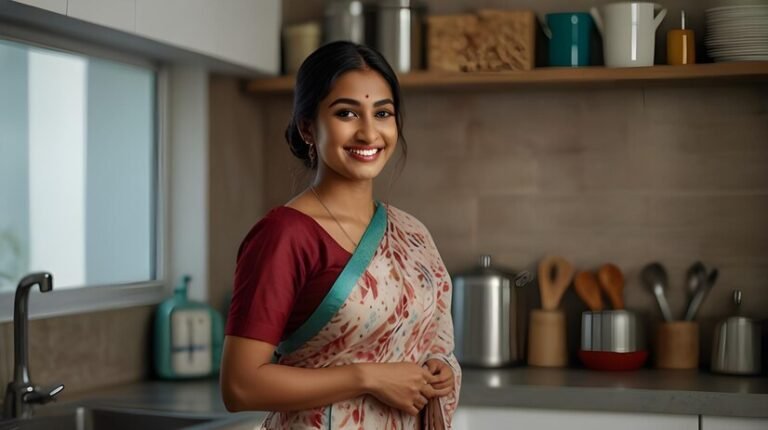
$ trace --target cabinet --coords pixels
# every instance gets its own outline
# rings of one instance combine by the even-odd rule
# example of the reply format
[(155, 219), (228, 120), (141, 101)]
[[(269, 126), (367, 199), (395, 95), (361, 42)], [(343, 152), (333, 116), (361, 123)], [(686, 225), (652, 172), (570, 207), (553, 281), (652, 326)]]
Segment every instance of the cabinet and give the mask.
[(516, 429), (559, 430), (563, 429), (578, 430), (610, 429), (621, 430), (643, 430), (647, 429), (662, 430), (699, 430), (699, 421), (697, 415), (681, 415), (582, 411), (573, 411), (538, 409), (477, 407), (458, 407), (453, 422), (453, 430), (485, 430)]
[[(162, 0), (16, 0), (17, 3), (28, 5), (86, 22), (158, 42), (166, 47), (170, 46), (249, 69), (266, 74), (277, 74), (279, 70), (279, 43), (282, 0)], [(72, 23), (67, 21), (61, 27), (72, 29)], [(42, 20), (46, 26), (52, 21), (49, 16)], [(88, 34), (89, 27), (75, 34)], [(103, 43), (103, 37), (93, 41)], [(131, 40), (131, 47), (136, 46), (135, 40)]]
[(279, 0), (230, 0), (226, 1), (200, 0), (168, 0), (160, 2), (153, 0), (136, 0), (136, 32), (142, 36), (202, 53), (209, 56), (233, 62), (240, 65), (271, 73), (277, 73), (279, 69), (279, 28), (281, 5)]
[(768, 429), (768, 419), (762, 418), (744, 418), (732, 417), (710, 416), (703, 415), (701, 422), (701, 430), (761, 430)]
[(20, 3), (54, 12), (61, 14), (66, 14), (67, 8), (67, 0), (13, 0)]
[(135, 32), (135, 0), (68, 0), (67, 13), (68, 16), (112, 28), (124, 31), (131, 32)]

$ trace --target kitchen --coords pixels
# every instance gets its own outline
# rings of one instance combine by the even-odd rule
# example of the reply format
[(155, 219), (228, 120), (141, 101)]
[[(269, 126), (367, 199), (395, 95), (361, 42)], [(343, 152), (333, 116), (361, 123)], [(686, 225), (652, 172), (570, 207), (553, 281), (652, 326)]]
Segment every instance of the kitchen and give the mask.
[[(580, 270), (591, 270), (610, 260), (625, 272), (625, 306), (647, 316), (649, 326), (662, 320), (655, 299), (642, 285), (639, 274), (645, 264), (656, 260), (665, 264), (671, 282), (666, 294), (675, 315), (682, 314), (688, 300), (683, 281), (687, 267), (697, 259), (720, 269), (720, 278), (700, 309), (700, 372), (658, 372), (649, 361), (645, 370), (621, 375), (583, 370), (578, 358), (580, 314), (586, 308), (571, 289), (561, 300), (568, 322), (569, 365), (576, 373), (558, 373), (524, 367), (520, 372), (476, 373), (465, 371), (462, 406), (516, 406), (522, 413), (548, 407), (542, 400), (552, 398), (550, 409), (665, 413), (693, 418), (703, 414), (692, 409), (676, 411), (661, 400), (707, 383), (710, 355), (714, 324), (732, 313), (731, 294), (737, 288), (745, 295), (741, 313), (764, 321), (768, 304), (760, 285), (766, 273), (766, 236), (760, 215), (765, 213), (767, 116), (765, 67), (761, 76), (751, 81), (725, 77), (706, 82), (597, 82), (585, 83), (459, 87), (405, 88), (405, 132), (410, 152), (404, 172), (391, 186), (391, 202), (415, 215), (428, 226), (452, 275), (476, 266), (480, 254), (491, 254), (494, 266), (534, 272), (540, 259), (549, 252), (565, 256)], [(173, 250), (167, 281), (171, 285), (184, 273), (192, 271), (191, 296), (222, 310), (231, 284), (236, 248), (245, 231), (270, 208), (287, 200), (306, 179), (284, 145), (282, 135), (291, 107), (290, 90), (243, 93), (241, 78), (278, 73), (278, 24), (266, 19), (257, 26), (275, 34), (252, 33), (248, 40), (234, 38), (232, 54), (199, 42), (199, 50), (245, 60), (246, 67), (222, 63), (176, 68), (171, 95), (180, 108), (170, 113), (171, 150), (182, 147), (169, 172), (175, 198), (169, 227)], [(34, 319), (30, 323), (30, 365), (33, 381), (40, 384), (64, 383), (61, 401), (148, 378), (149, 338), (154, 305), (144, 305)], [(538, 14), (569, 10), (588, 11), (594, 2), (530, 1), (427, 2), (429, 14), (447, 15), (485, 8), (534, 10)], [(725, 389), (743, 409), (733, 417), (766, 417), (757, 405), (766, 403), (765, 377), (721, 377), (713, 381), (734, 384)], [(656, 36), (657, 64), (664, 64), (664, 35), (676, 25), (682, 8), (697, 36), (697, 52), (703, 53), (705, 6), (693, 1), (671, 3)], [(322, 18), (324, 2), (283, 1), (262, 13), (285, 26)], [(3, 322), (1, 363), (7, 383), (13, 368), (13, 325)], [(109, 30), (93, 24), (79, 30), (62, 16), (56, 28), (102, 36)], [(113, 44), (135, 52), (143, 40), (110, 34)], [(507, 392), (483, 389), (472, 390), (486, 377), (495, 384), (515, 383)], [(646, 409), (610, 408), (615, 402), (646, 402), (659, 401)], [(677, 390), (649, 390), (665, 381), (680, 381)], [(383, 197), (388, 186), (386, 179), (377, 184), (377, 193)], [(179, 63), (212, 61), (187, 55)], [(174, 34), (154, 37), (172, 45)], [(29, 299), (32, 308), (45, 297), (37, 294)], [(164, 46), (153, 46), (155, 56), (162, 57)], [(24, 5), (3, 6), (16, 14)], [(220, 71), (209, 78), (205, 67)], [(95, 346), (73, 339), (94, 339)], [(57, 21), (48, 13), (43, 22)]]

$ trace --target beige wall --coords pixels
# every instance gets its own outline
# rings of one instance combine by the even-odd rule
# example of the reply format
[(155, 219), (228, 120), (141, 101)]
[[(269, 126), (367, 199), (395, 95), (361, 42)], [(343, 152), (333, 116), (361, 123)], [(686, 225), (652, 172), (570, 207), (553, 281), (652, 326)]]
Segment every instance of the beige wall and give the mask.
[(269, 187), (266, 181), (263, 131), (264, 127), (263, 111), (270, 107), (244, 95), (237, 79), (217, 76), (213, 76), (209, 82), (210, 147), (209, 156), (209, 246), (209, 295), (212, 305), (225, 312), (225, 299), (231, 288), (237, 251), (240, 241), (254, 223), (264, 212), (264, 194)]
[[(542, 88), (523, 90), (463, 92), (437, 91), (405, 91), (405, 135), (410, 149), (406, 168), (389, 193), (389, 201), (419, 217), (429, 227), (451, 274), (472, 267), (481, 253), (491, 253), (498, 264), (516, 270), (533, 270), (538, 260), (547, 253), (560, 253), (574, 262), (579, 269), (594, 269), (604, 262), (615, 262), (626, 272), (626, 305), (646, 315), (651, 323), (661, 319), (653, 297), (640, 285), (638, 273), (647, 262), (660, 261), (667, 266), (671, 284), (668, 295), (674, 314), (680, 316), (685, 308), (684, 272), (697, 259), (720, 269), (720, 280), (701, 309), (703, 360), (707, 363), (712, 326), (720, 318), (731, 313), (730, 292), (738, 287), (744, 294), (743, 313), (762, 318), (768, 317), (768, 226), (764, 223), (768, 209), (768, 85), (724, 84), (704, 86), (671, 86), (599, 88)], [(304, 186), (308, 176), (289, 152), (282, 135), (290, 113), (291, 95), (257, 99), (263, 107), (265, 166), (264, 210), (283, 203)], [(571, 290), (563, 301), (569, 314), (571, 351), (575, 351), (582, 305)], [(377, 198), (386, 199), (389, 167), (377, 182)]]

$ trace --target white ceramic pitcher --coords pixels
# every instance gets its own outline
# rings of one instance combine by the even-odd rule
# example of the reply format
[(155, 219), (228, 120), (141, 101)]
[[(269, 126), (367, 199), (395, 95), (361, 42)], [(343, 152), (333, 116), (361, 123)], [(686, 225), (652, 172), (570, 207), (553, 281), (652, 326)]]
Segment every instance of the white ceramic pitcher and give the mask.
[[(662, 9), (661, 5), (649, 2), (621, 2), (606, 4), (598, 8), (592, 7), (590, 11), (595, 23), (603, 38), (603, 45), (605, 65), (609, 67), (633, 67), (652, 66), (654, 62), (655, 32), (667, 13), (667, 9)], [(661, 11), (655, 16), (657, 10)]]

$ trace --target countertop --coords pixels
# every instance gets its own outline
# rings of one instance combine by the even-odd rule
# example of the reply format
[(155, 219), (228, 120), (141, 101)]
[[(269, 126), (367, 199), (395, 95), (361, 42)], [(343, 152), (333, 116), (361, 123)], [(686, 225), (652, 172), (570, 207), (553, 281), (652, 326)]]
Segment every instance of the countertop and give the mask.
[[(768, 378), (719, 375), (694, 371), (667, 371), (647, 369), (630, 372), (600, 372), (583, 369), (553, 369), (522, 367), (498, 370), (464, 369), (460, 406), (510, 407), (645, 413), (654, 413), (768, 418)], [(221, 418), (239, 416), (259, 421), (265, 413), (229, 414), (221, 401), (217, 379), (190, 381), (150, 381), (114, 387), (80, 394), (63, 400), (70, 402), (87, 400), (89, 404), (169, 411), (198, 416)]]
[(720, 375), (699, 371), (684, 371), (644, 369), (628, 372), (601, 372), (584, 369), (552, 369), (524, 367), (511, 369), (495, 370), (464, 369), (460, 406), (487, 406), (621, 412), (678, 414), (768, 418), (768, 378)]

